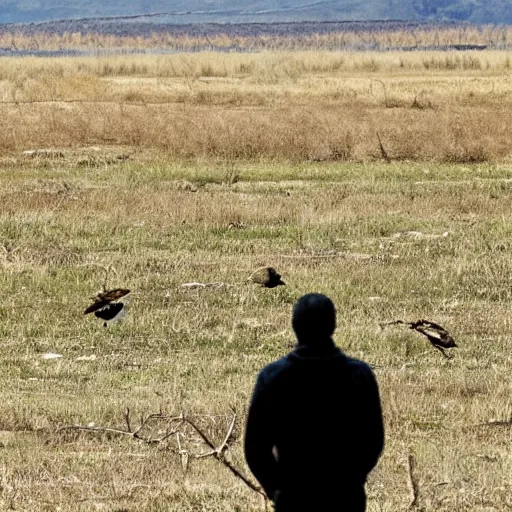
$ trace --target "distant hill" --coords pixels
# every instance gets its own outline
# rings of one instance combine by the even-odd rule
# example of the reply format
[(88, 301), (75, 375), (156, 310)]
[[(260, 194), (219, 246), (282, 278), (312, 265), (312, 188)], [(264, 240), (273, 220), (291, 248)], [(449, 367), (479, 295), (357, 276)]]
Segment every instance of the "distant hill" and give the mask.
[(337, 20), (342, 21), (367, 20), (402, 20), (440, 22), (452, 21), (479, 24), (512, 24), (512, 13), (511, 0), (340, 0), (336, 1), (324, 0), (313, 1), (308, 0), (175, 0), (171, 2), (162, 0), (112, 0), (108, 2), (95, 0), (0, 0), (0, 23), (26, 23), (65, 19), (108, 17), (112, 16), (157, 15), (148, 17), (152, 22), (169, 23), (198, 23), (213, 22), (217, 23), (315, 21)]

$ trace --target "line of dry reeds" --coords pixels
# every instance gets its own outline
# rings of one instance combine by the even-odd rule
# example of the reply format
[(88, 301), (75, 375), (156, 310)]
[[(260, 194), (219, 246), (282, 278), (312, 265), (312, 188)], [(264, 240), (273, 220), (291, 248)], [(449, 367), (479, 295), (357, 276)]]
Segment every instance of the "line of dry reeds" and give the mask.
[(273, 34), (242, 34), (218, 28), (218, 33), (204, 35), (182, 32), (175, 34), (171, 27), (167, 30), (157, 27), (153, 31), (146, 26), (126, 25), (126, 33), (122, 33), (122, 24), (115, 27), (118, 34), (106, 33), (101, 24), (94, 30), (88, 31), (79, 25), (71, 23), (67, 29), (59, 32), (9, 26), (0, 27), (0, 47), (11, 48), (15, 50), (105, 49), (136, 49), (140, 50), (157, 49), (180, 51), (194, 51), (200, 48), (225, 49), (235, 49), (239, 51), (270, 50), (334, 50), (373, 49), (386, 50), (400, 48), (444, 47), (454, 45), (483, 45), (495, 48), (505, 48), (512, 43), (512, 28), (505, 26), (432, 26), (409, 28), (390, 28), (376, 26), (377, 30), (335, 30), (324, 33), (307, 32), (303, 33)]

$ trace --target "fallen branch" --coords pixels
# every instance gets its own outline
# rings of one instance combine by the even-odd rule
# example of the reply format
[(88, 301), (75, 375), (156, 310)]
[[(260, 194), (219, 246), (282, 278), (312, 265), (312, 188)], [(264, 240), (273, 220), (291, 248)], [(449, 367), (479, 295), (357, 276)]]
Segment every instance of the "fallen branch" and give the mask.
[(183, 283), (180, 287), (180, 288), (185, 289), (194, 289), (213, 288), (218, 290), (223, 288), (227, 286), (225, 283), (220, 282), (210, 283), (194, 282), (191, 282), (187, 283)]
[(181, 433), (179, 431), (176, 435), (179, 453), (181, 460), (182, 466), (185, 472), (187, 471), (188, 467), (189, 458), (189, 454), (188, 451), (183, 449), (180, 440)]
[(130, 422), (130, 409), (127, 407), (125, 410), (124, 414), (126, 425), (127, 423), (127, 428), (129, 432), (132, 432), (132, 430)]
[(467, 426), (464, 427), (464, 430), (468, 430), (476, 428), (489, 427), (512, 427), (512, 416), (510, 419), (506, 420), (495, 420), (489, 421)]
[[(79, 431), (99, 433), (108, 433), (125, 436), (151, 444), (158, 444), (176, 435), (177, 453), (180, 457), (184, 471), (188, 470), (189, 458), (201, 460), (212, 456), (220, 461), (234, 475), (253, 491), (266, 498), (265, 492), (258, 486), (252, 482), (237, 468), (225, 458), (225, 452), (230, 448), (229, 443), (235, 427), (237, 416), (234, 411), (228, 430), (221, 443), (217, 447), (213, 442), (194, 420), (181, 414), (177, 416), (168, 416), (161, 413), (151, 414), (145, 418), (141, 417), (139, 426), (133, 430), (130, 414), (130, 409), (126, 408), (124, 412), (124, 418), (126, 425), (126, 430), (116, 428), (99, 426), (67, 425), (58, 428), (56, 432), (71, 431)], [(187, 437), (182, 430), (186, 425), (190, 426), (210, 449), (210, 451), (198, 454), (192, 454), (183, 446), (182, 441), (187, 441)], [(168, 422), (171, 426), (161, 437), (142, 436), (141, 431), (154, 420), (162, 420)]]
[(211, 448), (211, 452), (202, 455), (203, 459), (206, 455), (213, 456), (227, 467), (235, 476), (241, 480), (252, 490), (266, 498), (266, 495), (262, 489), (254, 484), (249, 480), (234, 466), (224, 457), (224, 450), (227, 445), (227, 441), (231, 435), (234, 425), (236, 417), (234, 413), (233, 418), (228, 434), (222, 444), (217, 448), (204, 432), (191, 420), (188, 418), (184, 418), (184, 421), (190, 425), (200, 436), (207, 445)]
[(301, 254), (280, 254), (279, 257), (285, 259), (330, 259), (343, 256), (343, 253), (337, 252), (336, 253), (328, 254), (303, 253)]
[[(145, 418), (141, 417), (140, 425), (134, 430), (131, 428), (130, 413), (129, 407), (125, 409), (124, 416), (127, 427), (127, 430), (118, 429), (109, 427), (97, 426), (68, 425), (60, 427), (56, 432), (69, 431), (73, 430), (78, 431), (100, 432), (128, 436), (144, 442), (148, 444), (158, 444), (162, 442), (173, 435), (178, 432), (183, 422), (183, 416), (169, 417), (160, 413), (150, 415)], [(149, 423), (155, 419), (164, 420), (170, 423), (178, 422), (177, 427), (170, 429), (162, 436), (157, 438), (145, 437), (140, 434), (141, 430)]]

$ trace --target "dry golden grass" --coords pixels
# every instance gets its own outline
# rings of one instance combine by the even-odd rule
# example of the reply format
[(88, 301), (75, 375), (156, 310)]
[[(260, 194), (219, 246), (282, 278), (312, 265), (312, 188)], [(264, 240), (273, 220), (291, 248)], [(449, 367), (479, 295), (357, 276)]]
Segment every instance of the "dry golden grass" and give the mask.
[(378, 132), (390, 159), (450, 162), (499, 161), (509, 157), (512, 96), (508, 75), (510, 56), (507, 52), (386, 54), (307, 53), (220, 54), (208, 53), (190, 55), (130, 57), (37, 59), (3, 59), (0, 63), (0, 128), (4, 135), (0, 141), (0, 150), (9, 151), (44, 146), (72, 147), (78, 145), (111, 143), (163, 150), (171, 157), (186, 158), (216, 157), (241, 159), (316, 160), (372, 160), (382, 158), (377, 137)]
[(382, 159), (377, 132), (390, 159), (447, 162), (502, 161), (509, 156), (512, 97), (509, 78), (510, 56), (508, 52), (444, 53), (305, 53), (220, 54), (204, 53), (191, 55), (110, 57), (106, 58), (4, 59), (0, 62), (0, 126), (4, 135), (0, 141), (0, 151), (16, 151), (42, 146), (70, 147), (89, 144), (117, 144), (162, 150), (171, 157), (184, 158), (210, 157), (304, 161), (311, 160), (369, 160)]

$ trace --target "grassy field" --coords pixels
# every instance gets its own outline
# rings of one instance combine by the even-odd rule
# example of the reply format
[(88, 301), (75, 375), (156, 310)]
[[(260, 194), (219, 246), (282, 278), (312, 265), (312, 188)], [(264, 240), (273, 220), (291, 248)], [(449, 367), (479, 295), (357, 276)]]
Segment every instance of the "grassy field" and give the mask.
[[(29, 511), (80, 510), (131, 511), (254, 511), (263, 509), (263, 500), (212, 458), (192, 460), (185, 472), (175, 436), (155, 445), (109, 432), (58, 431), (67, 424), (125, 428), (124, 408), (130, 408), (132, 427), (152, 413), (191, 416), (218, 444), (223, 440), (234, 408), (238, 419), (226, 458), (248, 475), (241, 448), (245, 413), (257, 370), (293, 346), (290, 318), (292, 304), (301, 294), (315, 290), (330, 295), (339, 309), (336, 341), (348, 354), (372, 363), (380, 385), (386, 425), (386, 451), (368, 483), (369, 512), (406, 510), (410, 501), (405, 463), (409, 455), (416, 456), (420, 509), (449, 512), (512, 510), (512, 376), (510, 301), (512, 297), (512, 173), (507, 106), (511, 97), (506, 54), (478, 54), (482, 65), (432, 70), (423, 66), (422, 59), (449, 59), (451, 55), (414, 56), (405, 70), (394, 55), (344, 57), (345, 68), (330, 71), (309, 69), (293, 79), (276, 71), (274, 82), (263, 80), (264, 72), (249, 71), (243, 76), (159, 76), (157, 72), (132, 73), (117, 71), (101, 75), (103, 61), (0, 61), (4, 100), (33, 88), (34, 96), (1, 106), (0, 199), (0, 508)], [(103, 284), (107, 268), (108, 286), (132, 289), (128, 317), (105, 330), (98, 319), (82, 315), (91, 297)], [(354, 137), (352, 154), (328, 152), (323, 144), (333, 131), (314, 133), (323, 120), (333, 123), (344, 112), (350, 130), (370, 130), (377, 126), (391, 162), (385, 162), (376, 141)], [(379, 322), (420, 318), (437, 321), (451, 332), (459, 344), (448, 361), (420, 335), (402, 328), (379, 328)], [(288, 286), (266, 291), (246, 282), (251, 270), (269, 263), (281, 272)], [(164, 118), (146, 105), (127, 106), (129, 89), (152, 98), (167, 90)], [(100, 87), (97, 98), (118, 103), (96, 105), (89, 112), (83, 104), (63, 102), (83, 93), (88, 82)], [(446, 158), (448, 131), (441, 131), (459, 115), (459, 130), (459, 157)], [(209, 100), (196, 106), (193, 99), (204, 88), (215, 98), (238, 91), (243, 106)], [(432, 151), (413, 155), (407, 149), (406, 133), (413, 134)], [(66, 82), (61, 97), (53, 90), (50, 103), (33, 103), (50, 85)], [(240, 131), (255, 122), (257, 112), (270, 128), (279, 120), (278, 131)], [(165, 433), (166, 421), (148, 421), (143, 435), (157, 437)], [(355, 89), (354, 96), (329, 97), (330, 82)], [(188, 430), (183, 442), (193, 455), (207, 451)], [(417, 108), (410, 105), (423, 89), (436, 108)], [(219, 123), (179, 132), (172, 120), (179, 117), (187, 127), (213, 119)], [(306, 125), (296, 112), (317, 112), (317, 123)], [(402, 101), (404, 106), (386, 107), (384, 91)], [(214, 57), (212, 67), (233, 62), (241, 56)], [(266, 55), (249, 57), (262, 69), (270, 69)], [(252, 142), (253, 153), (234, 151), (239, 141)], [(196, 281), (218, 285), (187, 290), (180, 285)], [(338, 439), (310, 439), (325, 451)], [(283, 55), (283, 59), (309, 65), (307, 56)], [(468, 158), (469, 148), (486, 148), (479, 158)], [(186, 96), (182, 102), (167, 101), (180, 90)], [(378, 68), (357, 68), (371, 58)], [(8, 75), (8, 67), (23, 69), (25, 73)], [(58, 353), (62, 358), (45, 360), (45, 353)], [(129, 108), (140, 108), (136, 124)], [(273, 139), (288, 133), (283, 145)], [(259, 93), (262, 105), (251, 104)]]

